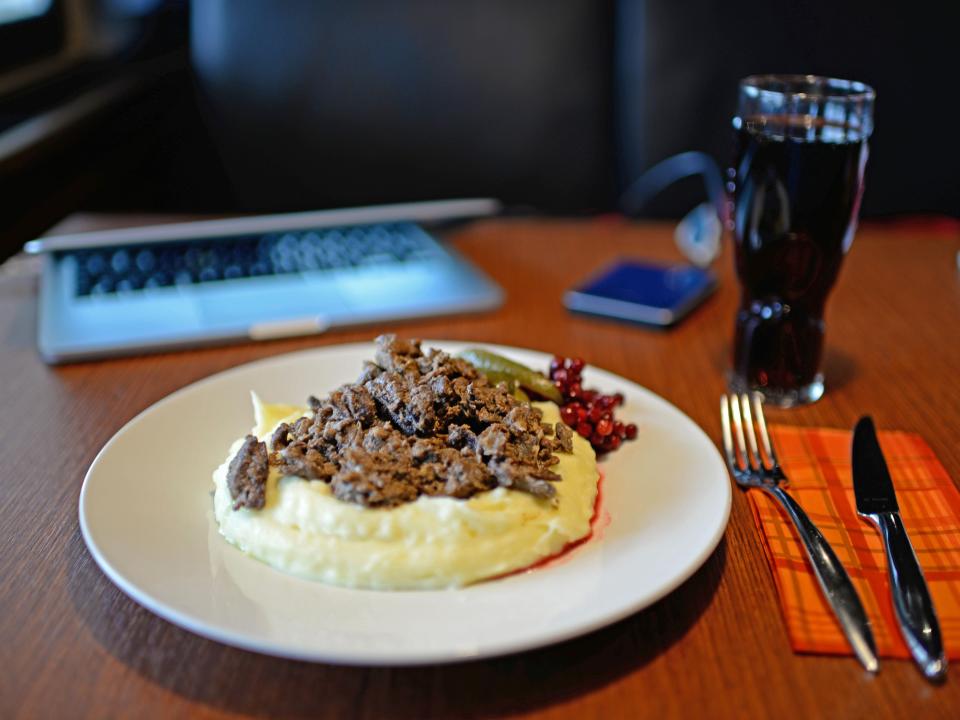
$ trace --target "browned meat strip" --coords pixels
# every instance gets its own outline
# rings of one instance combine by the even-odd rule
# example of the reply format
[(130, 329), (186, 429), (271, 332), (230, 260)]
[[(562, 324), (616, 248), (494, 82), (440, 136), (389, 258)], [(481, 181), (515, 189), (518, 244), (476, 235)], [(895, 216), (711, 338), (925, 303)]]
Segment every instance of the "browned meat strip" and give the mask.
[(503, 385), (493, 386), (467, 362), (434, 349), (422, 352), (419, 341), (385, 335), (377, 338), (376, 363), (366, 363), (357, 382), (338, 388), (326, 398), (308, 398), (311, 414), (292, 424), (282, 424), (271, 437), (269, 462), (285, 474), (329, 482), (336, 498), (372, 507), (389, 507), (416, 500), (421, 494), (466, 498), (499, 485), (544, 498), (553, 498), (560, 476), (547, 469), (558, 461), (554, 452), (572, 452), (572, 432), (562, 423), (555, 427), (542, 424), (542, 412), (515, 399)]
[(409, 476), (409, 468), (400, 467), (390, 456), (380, 453), (370, 453), (360, 448), (349, 448), (342, 454), (340, 471), (332, 478), (331, 486), (335, 497), (341, 500), (366, 505), (372, 507), (391, 506), (415, 500), (418, 495), (416, 485)]
[(573, 430), (562, 421), (555, 424), (555, 436), (558, 443), (558, 450), (565, 453), (573, 453)]
[(376, 406), (373, 399), (367, 389), (361, 385), (347, 385), (333, 392), (328, 402), (334, 409), (335, 417), (353, 419), (368, 428), (377, 418)]
[(294, 443), (280, 450), (275, 463), (284, 475), (293, 475), (307, 479), (329, 481), (337, 471), (337, 466), (327, 460), (323, 454), (315, 449), (307, 447), (304, 443)]
[(448, 429), (447, 444), (452, 447), (457, 448), (464, 448), (472, 451), (476, 451), (478, 447), (478, 439), (476, 434), (466, 425), (451, 425)]
[(265, 487), (269, 471), (267, 453), (265, 444), (252, 435), (247, 435), (239, 450), (229, 465), (227, 475), (227, 485), (234, 503), (234, 510), (244, 507), (252, 509), (261, 509), (265, 504)]
[(528, 467), (509, 459), (491, 461), (490, 467), (501, 486), (523, 491), (542, 498), (554, 497), (555, 489), (551, 483), (561, 480), (560, 476), (548, 470), (542, 469), (533, 474)]
[(289, 435), (293, 428), (287, 423), (281, 423), (274, 431), (270, 439), (269, 445), (271, 450), (275, 451), (275, 452), (287, 446), (289, 442)]

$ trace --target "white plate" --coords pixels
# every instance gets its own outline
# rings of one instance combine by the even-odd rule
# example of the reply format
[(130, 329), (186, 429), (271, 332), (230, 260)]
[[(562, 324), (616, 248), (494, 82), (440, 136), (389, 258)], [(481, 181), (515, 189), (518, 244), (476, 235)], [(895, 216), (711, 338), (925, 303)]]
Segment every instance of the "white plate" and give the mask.
[[(106, 444), (89, 469), (80, 496), (80, 524), (88, 549), (108, 577), (133, 599), (160, 616), (192, 632), (237, 647), (283, 657), (347, 664), (396, 665), (448, 662), (499, 655), (553, 643), (597, 629), (652, 604), (688, 578), (716, 547), (727, 523), (731, 499), (730, 482), (721, 457), (711, 441), (689, 418), (658, 396), (616, 375), (592, 368), (585, 370), (585, 385), (626, 395), (623, 419), (639, 424), (639, 439), (627, 443), (603, 465), (602, 516), (595, 537), (555, 563), (542, 568), (457, 590), (386, 592), (341, 589), (289, 576), (241, 553), (219, 536), (212, 509), (211, 472), (221, 463), (232, 441), (253, 426), (249, 390), (272, 402), (303, 403), (308, 394), (320, 395), (359, 376), (362, 361), (373, 357), (372, 343), (315, 349), (274, 357), (220, 373), (176, 392), (135, 417)], [(545, 368), (550, 357), (525, 350), (487, 346), (531, 366)], [(425, 341), (424, 345), (456, 351), (466, 344)]]

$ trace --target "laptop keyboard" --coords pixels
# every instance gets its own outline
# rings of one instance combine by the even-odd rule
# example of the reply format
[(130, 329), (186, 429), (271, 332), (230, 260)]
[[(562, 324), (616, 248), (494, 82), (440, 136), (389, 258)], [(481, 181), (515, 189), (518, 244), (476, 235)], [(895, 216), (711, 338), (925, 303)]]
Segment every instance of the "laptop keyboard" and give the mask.
[(442, 252), (436, 241), (415, 224), (409, 223), (384, 224), (328, 228), (225, 238), (181, 241), (89, 249), (62, 253), (61, 258), (73, 258), (76, 270), (76, 295), (83, 296), (137, 292), (154, 288), (215, 282), (285, 274), (339, 270), (355, 267), (403, 263), (434, 257)]

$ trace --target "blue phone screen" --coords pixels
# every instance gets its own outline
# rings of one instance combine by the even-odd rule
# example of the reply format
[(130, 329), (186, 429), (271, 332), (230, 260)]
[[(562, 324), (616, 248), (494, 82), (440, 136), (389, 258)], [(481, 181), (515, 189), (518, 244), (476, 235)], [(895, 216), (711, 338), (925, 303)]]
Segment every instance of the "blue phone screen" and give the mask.
[(713, 282), (712, 276), (707, 271), (691, 266), (661, 266), (623, 261), (597, 279), (578, 290), (582, 293), (657, 308), (673, 309), (681, 305), (691, 297), (702, 294)]

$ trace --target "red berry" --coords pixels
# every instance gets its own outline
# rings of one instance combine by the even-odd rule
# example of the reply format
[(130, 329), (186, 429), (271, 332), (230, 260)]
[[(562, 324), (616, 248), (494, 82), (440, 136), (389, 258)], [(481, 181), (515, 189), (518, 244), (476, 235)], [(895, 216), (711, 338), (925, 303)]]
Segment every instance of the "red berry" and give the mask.
[(586, 365), (581, 357), (567, 358), (557, 355), (550, 360), (549, 373), (554, 385), (562, 395), (565, 402), (560, 409), (561, 420), (575, 429), (578, 434), (589, 440), (599, 454), (617, 449), (624, 439), (636, 439), (638, 431), (637, 426), (632, 423), (625, 425), (613, 418), (613, 409), (624, 403), (624, 395), (619, 392), (607, 395), (595, 390), (582, 388), (581, 374)]

